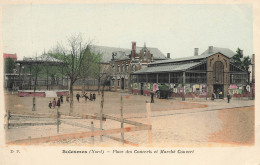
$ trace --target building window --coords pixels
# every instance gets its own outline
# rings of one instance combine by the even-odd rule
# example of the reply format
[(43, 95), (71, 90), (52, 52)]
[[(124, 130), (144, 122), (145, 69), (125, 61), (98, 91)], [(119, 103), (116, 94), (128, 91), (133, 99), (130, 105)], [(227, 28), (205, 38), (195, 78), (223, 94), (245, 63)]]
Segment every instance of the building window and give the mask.
[(125, 71), (125, 68), (123, 67), (125, 67), (123, 63), (122, 65), (122, 73), (126, 72)]
[(135, 72), (136, 70), (136, 66), (134, 65), (132, 65), (132, 71)]
[(113, 64), (112, 69), (113, 74), (115, 74), (115, 68)]
[(146, 75), (140, 75), (142, 74), (138, 75), (138, 77), (137, 81), (140, 82), (146, 82)]
[(126, 65), (126, 71), (128, 74), (128, 65)]
[(111, 82), (111, 86), (114, 87), (114, 81), (116, 80), (112, 79)]
[(175, 73), (171, 73), (170, 78), (170, 82), (173, 83), (183, 83), (183, 73), (181, 72), (173, 72)]
[(156, 83), (157, 81), (157, 75), (155, 74), (150, 74), (146, 75), (148, 76), (148, 82), (152, 83)]
[(169, 83), (169, 73), (162, 73), (158, 74), (158, 82), (161, 83)]
[(222, 62), (218, 61), (214, 63), (214, 71), (215, 83), (223, 84), (224, 82), (224, 66)]
[(125, 79), (125, 88), (128, 89), (129, 81), (128, 79)]
[(120, 87), (120, 79), (118, 79), (117, 82), (117, 86)]
[(117, 68), (117, 73), (120, 73), (120, 65), (118, 65)]
[(132, 75), (132, 79), (131, 79), (133, 83), (136, 83), (138, 81), (137, 76), (139, 75)]
[(248, 80), (248, 75), (246, 74), (231, 74), (230, 77), (230, 83), (233, 84), (247, 84)]
[(207, 81), (206, 73), (191, 73), (187, 72), (186, 74), (186, 78), (185, 82), (188, 83), (206, 83)]

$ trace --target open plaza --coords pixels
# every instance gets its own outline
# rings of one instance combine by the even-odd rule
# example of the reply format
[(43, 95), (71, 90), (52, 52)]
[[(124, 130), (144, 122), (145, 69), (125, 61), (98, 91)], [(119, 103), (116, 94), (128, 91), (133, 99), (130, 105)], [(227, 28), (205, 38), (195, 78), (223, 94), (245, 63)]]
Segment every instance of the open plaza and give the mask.
[[(160, 146), (164, 147), (177, 146), (221, 146), (254, 145), (254, 100), (232, 100), (228, 104), (226, 99), (218, 99), (213, 101), (207, 98), (182, 101), (176, 98), (170, 99), (159, 99), (155, 98), (155, 103), (150, 103), (151, 114), (149, 120), (146, 108), (146, 102), (150, 102), (150, 96), (135, 95), (117, 92), (108, 92), (104, 91), (104, 100), (103, 113), (116, 118), (120, 118), (122, 109), (123, 119), (135, 122), (146, 124), (150, 123), (151, 127), (152, 140), (149, 142), (149, 130), (141, 130), (126, 132), (124, 134), (124, 143), (120, 132), (104, 135), (102, 141), (100, 141), (100, 136), (67, 138), (60, 140), (38, 142), (42, 145), (84, 145), (107, 146)], [(9, 121), (9, 129), (6, 129), (6, 144), (12, 144), (16, 141), (27, 139), (42, 138), (53, 136), (62, 136), (91, 131), (91, 122), (93, 122), (94, 131), (100, 129), (100, 119), (77, 118), (88, 115), (93, 117), (100, 112), (101, 106), (101, 96), (96, 92), (97, 97), (95, 101), (86, 100), (80, 97), (79, 102), (74, 97), (73, 112), (69, 117), (69, 103), (65, 98), (58, 111), (61, 113), (61, 123), (59, 126), (59, 132), (57, 132), (56, 119), (50, 116), (57, 114), (57, 108), (49, 108), (48, 103), (53, 100), (53, 97), (36, 97), (36, 111), (32, 111), (32, 97), (18, 97), (17, 93), (5, 93), (6, 110), (12, 115)], [(121, 122), (108, 119), (102, 121), (102, 125), (104, 130), (116, 129), (121, 127)], [(54, 123), (55, 124), (46, 124), (24, 125), (24, 123)], [(123, 127), (127, 129), (130, 124), (124, 123)], [(86, 91), (89, 93), (95, 91)], [(122, 97), (122, 105), (121, 102), (121, 95)]]

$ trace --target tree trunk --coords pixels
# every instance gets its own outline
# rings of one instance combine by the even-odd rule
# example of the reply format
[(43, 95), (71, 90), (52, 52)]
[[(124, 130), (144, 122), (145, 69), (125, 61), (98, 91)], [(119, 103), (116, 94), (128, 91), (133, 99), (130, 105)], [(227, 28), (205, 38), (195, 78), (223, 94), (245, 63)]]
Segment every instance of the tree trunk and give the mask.
[(70, 108), (69, 115), (72, 115), (73, 113), (73, 84), (71, 79), (70, 84)]
[(85, 93), (86, 89), (86, 79), (84, 77), (83, 85), (82, 92)]
[(36, 100), (35, 95), (37, 82), (38, 74), (37, 72), (36, 75), (34, 86), (34, 91), (33, 104), (32, 111), (36, 111)]
[(100, 95), (100, 86), (101, 82), (100, 84), (101, 78), (99, 76), (98, 81), (98, 95)]

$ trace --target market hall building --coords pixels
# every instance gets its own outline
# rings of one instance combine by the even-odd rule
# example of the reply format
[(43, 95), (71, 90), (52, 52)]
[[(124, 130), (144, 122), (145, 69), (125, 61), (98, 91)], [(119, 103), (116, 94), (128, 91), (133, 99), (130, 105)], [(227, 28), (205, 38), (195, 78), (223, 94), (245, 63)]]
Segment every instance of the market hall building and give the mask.
[(151, 91), (156, 91), (161, 84), (168, 85), (172, 91), (172, 97), (194, 98), (195, 97), (211, 97), (212, 93), (214, 92), (218, 98), (222, 98), (226, 97), (228, 92), (232, 95), (242, 95), (250, 91), (248, 80), (250, 72), (245, 70), (240, 67), (235, 65), (232, 58), (236, 54), (229, 49), (210, 46), (207, 50), (200, 55), (198, 55), (198, 48), (195, 48), (194, 52), (194, 56), (183, 58), (164, 60), (159, 61), (148, 64), (147, 67), (132, 73), (132, 94), (149, 95)]

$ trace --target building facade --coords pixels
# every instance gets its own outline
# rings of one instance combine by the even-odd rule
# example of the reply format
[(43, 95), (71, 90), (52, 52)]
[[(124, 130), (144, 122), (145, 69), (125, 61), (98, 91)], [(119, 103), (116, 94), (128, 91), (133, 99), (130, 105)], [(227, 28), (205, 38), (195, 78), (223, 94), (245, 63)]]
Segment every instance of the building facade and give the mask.
[(198, 55), (198, 48), (195, 47), (194, 56), (185, 58), (173, 59), (150, 63), (147, 67), (137, 71), (132, 74), (132, 87), (133, 85), (132, 93), (149, 95), (151, 91), (158, 91), (158, 88), (162, 85), (167, 85), (172, 92), (172, 97), (181, 97), (185, 98), (190, 97), (192, 98), (197, 97), (211, 97), (212, 93), (215, 92), (217, 98), (222, 98), (226, 97), (228, 92), (234, 96), (239, 95), (244, 95), (249, 92), (248, 88), (249, 82), (248, 83), (249, 72), (237, 66), (232, 61), (232, 57), (236, 54), (229, 49), (210, 46), (207, 50), (200, 55)]
[(131, 49), (124, 51), (114, 51), (112, 54), (112, 60), (110, 61), (112, 69), (111, 80), (111, 89), (114, 90), (122, 90), (124, 91), (131, 92), (132, 88), (133, 88), (132, 83), (131, 74), (139, 70), (148, 66), (151, 62), (156, 61), (162, 61), (167, 59), (165, 56), (159, 49), (146, 47), (145, 43), (143, 47), (136, 47), (136, 42), (132, 42), (132, 49)]

